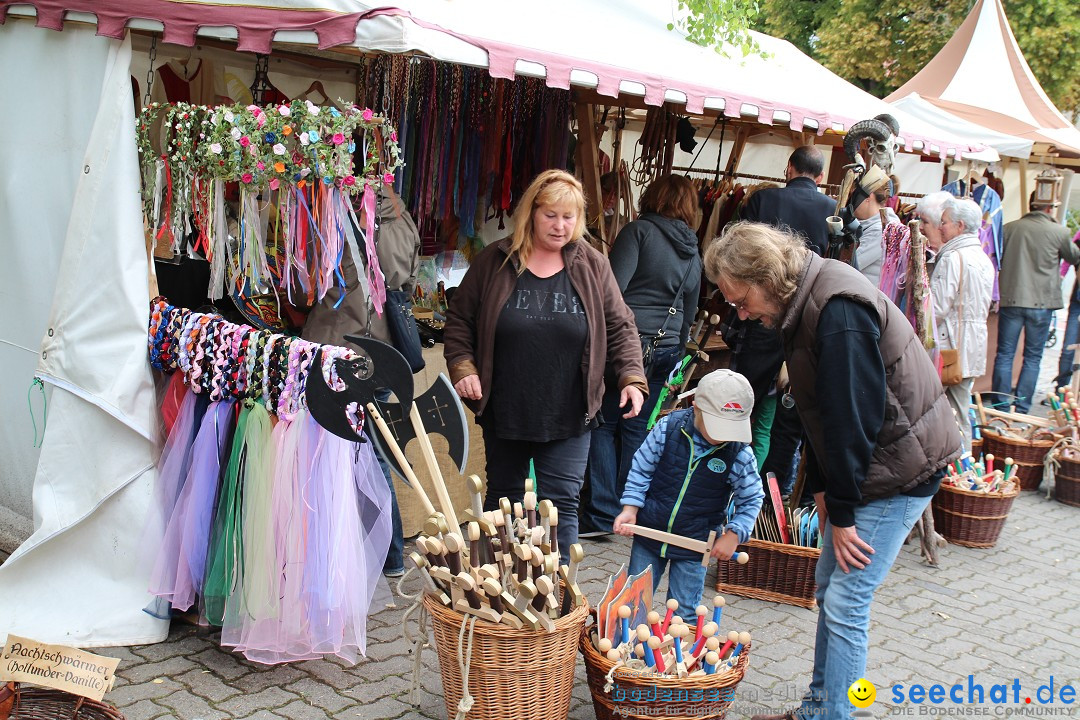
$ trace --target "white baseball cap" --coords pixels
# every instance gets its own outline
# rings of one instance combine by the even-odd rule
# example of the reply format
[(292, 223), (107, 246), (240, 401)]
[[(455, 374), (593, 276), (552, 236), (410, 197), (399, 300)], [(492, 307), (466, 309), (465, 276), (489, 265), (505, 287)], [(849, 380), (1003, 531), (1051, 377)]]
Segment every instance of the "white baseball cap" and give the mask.
[(745, 376), (730, 370), (723, 369), (713, 371), (702, 377), (697, 386), (694, 399), (694, 405), (701, 413), (706, 432), (713, 441), (734, 441), (748, 443), (752, 440), (751, 423), (750, 419), (754, 403), (754, 397), (752, 388)]

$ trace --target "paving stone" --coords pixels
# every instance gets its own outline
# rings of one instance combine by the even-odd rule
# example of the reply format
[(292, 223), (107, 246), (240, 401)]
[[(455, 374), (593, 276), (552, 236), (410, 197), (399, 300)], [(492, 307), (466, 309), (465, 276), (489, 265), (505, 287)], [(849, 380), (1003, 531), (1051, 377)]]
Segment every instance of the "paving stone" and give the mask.
[(303, 700), (298, 700), (276, 710), (276, 714), (280, 715), (291, 720), (327, 720), (330, 716), (326, 710), (308, 703)]
[(358, 679), (354, 667), (346, 668), (334, 663), (324, 660), (314, 660), (297, 663), (296, 666), (309, 676), (318, 682), (337, 690), (343, 690), (356, 684)]
[[(416, 717), (418, 713), (414, 707), (393, 698), (384, 698), (369, 704), (357, 705), (334, 714), (335, 720), (390, 720), (403, 717)], [(422, 715), (426, 717), (433, 717), (430, 715)]]
[(309, 677), (305, 677), (289, 685), (285, 689), (300, 696), (303, 701), (309, 704), (322, 709), (329, 713), (335, 713), (353, 704), (357, 701), (340, 694), (332, 687), (322, 682)]
[(252, 667), (244, 662), (237, 656), (218, 647), (211, 647), (191, 657), (191, 659), (198, 663), (203, 667), (212, 671), (219, 677), (227, 681), (246, 675), (252, 671)]
[(159, 677), (164, 678), (179, 675), (189, 670), (196, 665), (190, 660), (183, 657), (173, 657), (160, 662), (152, 662), (119, 669), (117, 674), (132, 683), (139, 683)]
[(107, 698), (110, 703), (122, 708), (142, 700), (162, 698), (175, 692), (186, 690), (183, 686), (175, 680), (167, 678), (162, 678), (162, 682), (158, 683), (151, 681), (136, 683), (128, 683), (115, 686), (108, 694)]
[[(125, 716), (125, 720), (151, 720), (155, 718), (172, 715), (172, 711), (168, 708), (156, 704), (149, 700), (141, 700), (133, 704), (124, 706), (117, 705)], [(112, 703), (112, 696), (111, 692), (107, 699)]]
[[(369, 703), (385, 697), (395, 697), (407, 702), (409, 693), (412, 689), (411, 673), (405, 676), (388, 676), (377, 682), (362, 681), (343, 691), (342, 695), (361, 703)], [(420, 691), (426, 690), (441, 689), (441, 682), (429, 682), (421, 682)]]
[(261, 710), (240, 720), (282, 720), (282, 716), (266, 710)]
[(135, 653), (149, 662), (158, 662), (174, 657), (192, 655), (203, 651), (212, 645), (208, 638), (199, 637), (195, 635), (196, 629), (191, 627), (190, 632), (184, 633), (174, 640), (171, 633), (169, 642), (137, 647)]
[(279, 688), (294, 682), (304, 676), (303, 671), (298, 667), (286, 664), (269, 667), (264, 667), (250, 672), (233, 680), (231, 684), (243, 691), (248, 693), (261, 691), (267, 688), (275, 687)]
[(241, 717), (262, 709), (276, 710), (298, 699), (296, 694), (287, 692), (279, 687), (270, 687), (260, 692), (252, 693), (246, 693), (215, 705), (221, 710), (235, 717)]
[(187, 720), (224, 720), (231, 719), (232, 715), (214, 708), (208, 701), (190, 693), (182, 693), (178, 692), (159, 701), (163, 705), (173, 709), (175, 717)]
[(221, 701), (238, 694), (240, 690), (225, 683), (210, 670), (202, 669), (194, 669), (178, 677), (178, 680), (195, 694), (213, 702)]

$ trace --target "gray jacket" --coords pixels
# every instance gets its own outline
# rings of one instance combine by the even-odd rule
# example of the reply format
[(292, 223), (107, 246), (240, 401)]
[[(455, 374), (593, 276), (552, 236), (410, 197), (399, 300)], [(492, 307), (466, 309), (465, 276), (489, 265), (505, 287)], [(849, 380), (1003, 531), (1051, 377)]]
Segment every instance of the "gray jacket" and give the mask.
[(1001, 307), (1035, 308), (1056, 310), (1062, 308), (1060, 264), (1062, 260), (1075, 265), (1080, 259), (1080, 248), (1073, 244), (1071, 232), (1044, 212), (1033, 211), (1004, 226), (1003, 245), (1003, 256), (1000, 263), (999, 290)]
[[(628, 225), (619, 233), (609, 257), (611, 267), (624, 300), (633, 312), (639, 334), (655, 335), (669, 315), (669, 309), (674, 306), (676, 311), (664, 327), (666, 338), (659, 346), (684, 346), (696, 312), (702, 270), (696, 235), (684, 221), (646, 212), (637, 220)], [(685, 274), (686, 280), (680, 295), (676, 295)]]

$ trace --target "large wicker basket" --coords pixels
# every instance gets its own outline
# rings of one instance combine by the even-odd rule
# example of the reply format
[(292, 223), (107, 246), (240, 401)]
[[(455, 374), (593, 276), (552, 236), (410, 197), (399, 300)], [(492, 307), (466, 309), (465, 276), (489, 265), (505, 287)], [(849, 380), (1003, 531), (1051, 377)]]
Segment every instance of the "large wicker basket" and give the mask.
[(1058, 454), (1059, 467), (1054, 474), (1054, 498), (1061, 503), (1073, 506), (1080, 507), (1080, 454), (1073, 450), (1066, 450)]
[(983, 493), (942, 485), (932, 502), (935, 529), (951, 543), (969, 547), (986, 548), (993, 547), (997, 541), (1012, 505), (1019, 492), (1014, 484), (1004, 493)]
[(816, 605), (815, 593), (816, 589), (815, 572), (821, 549), (750, 539), (747, 543), (739, 546), (737, 550), (747, 552), (751, 558), (748, 563), (721, 562), (718, 566), (716, 588), (718, 592), (734, 594), (757, 599), (811, 608)]
[(612, 692), (604, 691), (608, 676), (615, 664), (598, 652), (587, 632), (582, 632), (580, 645), (597, 720), (619, 720), (626, 718), (700, 718), (719, 720), (724, 717), (734, 698), (736, 687), (743, 677), (749, 662), (750, 642), (741, 652), (735, 666), (725, 673), (681, 678), (665, 677), (624, 668), (617, 669), (612, 676)]
[(424, 606), (431, 616), (448, 718), (454, 718), (464, 690), (464, 679), (458, 657), (459, 641), (463, 660), (468, 659), (468, 693), (473, 697), (473, 705), (467, 716), (471, 720), (562, 720), (568, 716), (575, 671), (577, 646), (589, 610), (587, 604), (554, 621), (555, 631), (550, 633), (528, 629), (519, 630), (478, 619), (473, 626), (470, 655), (468, 651), (468, 628), (462, 638), (461, 631), (467, 616), (448, 608), (425, 594)]
[(983, 453), (995, 455), (995, 467), (1002, 467), (1006, 457), (1011, 457), (1017, 466), (1016, 475), (1020, 488), (1026, 490), (1037, 490), (1042, 481), (1045, 456), (1059, 438), (1046, 431), (1037, 431), (1030, 440), (1018, 440), (1003, 434), (993, 427), (985, 427), (983, 431)]
[(0, 686), (0, 714), (9, 701), (12, 701), (8, 720), (124, 720), (124, 716), (115, 708), (105, 703), (60, 691), (12, 683)]

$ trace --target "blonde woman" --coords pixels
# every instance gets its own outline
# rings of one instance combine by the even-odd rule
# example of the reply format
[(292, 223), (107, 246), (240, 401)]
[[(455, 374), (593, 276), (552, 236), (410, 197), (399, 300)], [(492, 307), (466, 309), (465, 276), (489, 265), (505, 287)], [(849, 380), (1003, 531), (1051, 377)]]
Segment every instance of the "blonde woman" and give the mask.
[(564, 171), (550, 170), (540, 174), (522, 196), (513, 215), (514, 234), (487, 247), (476, 258), (452, 298), (444, 331), (444, 354), (454, 388), (474, 412), (484, 435), (487, 466), (486, 509), (496, 509), (499, 497), (521, 500), (530, 459), (534, 460), (539, 496), (550, 499), (559, 510), (558, 543), (564, 550), (577, 540), (579, 497), (589, 450), (590, 432), (596, 425), (604, 390), (605, 366), (612, 366), (626, 418), (638, 415), (648, 390), (642, 367), (641, 349), (633, 314), (624, 302), (607, 260), (582, 240), (585, 230), (584, 196), (579, 181)]

